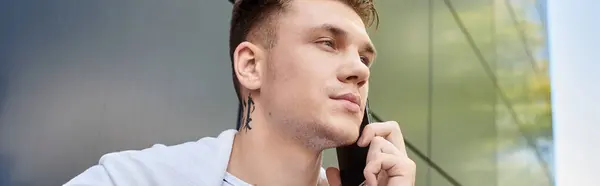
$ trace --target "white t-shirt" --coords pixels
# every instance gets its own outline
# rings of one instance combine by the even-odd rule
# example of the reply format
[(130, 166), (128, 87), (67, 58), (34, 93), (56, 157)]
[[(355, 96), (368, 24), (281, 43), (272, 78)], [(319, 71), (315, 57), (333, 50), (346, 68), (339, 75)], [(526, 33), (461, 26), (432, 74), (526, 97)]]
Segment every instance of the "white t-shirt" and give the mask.
[[(228, 172), (226, 172), (226, 175), (223, 179), (223, 181), (222, 186), (251, 186), (253, 185), (249, 184), (242, 180), (236, 177)], [(317, 185), (328, 185), (326, 177), (324, 177), (325, 175), (324, 169), (321, 169), (320, 176), (319, 184)]]
[[(206, 137), (194, 142), (189, 142), (173, 146), (157, 145), (147, 149), (136, 151), (127, 151), (111, 153), (105, 155), (101, 157), (98, 165), (93, 166), (63, 185), (70, 186), (77, 186), (81, 185), (96, 186), (208, 186), (227, 186), (224, 180), (228, 181), (235, 186), (246, 186), (250, 185), (226, 172), (229, 161), (234, 137), (238, 130), (225, 130), (217, 137)], [(320, 178), (325, 179), (325, 169), (321, 169)]]

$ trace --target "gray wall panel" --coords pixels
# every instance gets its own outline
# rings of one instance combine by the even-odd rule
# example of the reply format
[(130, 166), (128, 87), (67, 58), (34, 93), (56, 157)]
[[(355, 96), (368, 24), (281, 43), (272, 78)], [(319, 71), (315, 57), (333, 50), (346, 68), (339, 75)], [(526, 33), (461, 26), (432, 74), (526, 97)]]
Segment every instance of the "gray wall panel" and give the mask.
[(3, 101), (2, 120), (0, 127), (0, 158), (9, 163), (0, 163), (0, 172), (8, 172), (10, 182), (0, 179), (0, 184), (23, 185), (59, 185), (97, 162), (102, 154), (114, 151), (145, 148), (156, 143), (171, 145), (217, 134), (227, 128), (234, 128), (237, 102), (232, 86), (227, 48), (228, 33), (231, 5), (224, 0), (178, 1), (149, 0), (145, 1), (38, 1), (3, 2), (5, 9), (11, 9), (11, 16), (6, 23), (13, 32), (6, 36), (11, 40), (0, 45), (11, 50), (3, 65), (13, 67), (4, 80), (7, 94)]

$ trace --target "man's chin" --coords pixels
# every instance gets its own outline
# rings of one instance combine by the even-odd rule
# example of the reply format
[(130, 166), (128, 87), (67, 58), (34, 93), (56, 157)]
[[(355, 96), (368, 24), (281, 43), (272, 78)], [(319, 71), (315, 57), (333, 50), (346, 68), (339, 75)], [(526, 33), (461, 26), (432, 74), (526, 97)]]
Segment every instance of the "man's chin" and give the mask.
[(336, 147), (350, 145), (354, 143), (358, 140), (359, 136), (359, 131), (358, 127), (355, 129), (352, 128), (352, 127), (348, 127), (337, 131), (334, 135), (336, 136), (333, 138), (336, 144)]
[(347, 140), (343, 143), (342, 143), (341, 147), (342, 146), (350, 145), (356, 143), (357, 139), (358, 141), (359, 135), (358, 134), (354, 135), (348, 136)]
[(319, 131), (324, 132), (320, 136), (324, 137), (327, 142), (326, 148), (332, 148), (342, 146), (350, 145), (354, 143), (358, 140), (359, 136), (359, 124), (355, 124), (356, 121), (347, 117), (339, 117), (324, 123), (323, 128)]

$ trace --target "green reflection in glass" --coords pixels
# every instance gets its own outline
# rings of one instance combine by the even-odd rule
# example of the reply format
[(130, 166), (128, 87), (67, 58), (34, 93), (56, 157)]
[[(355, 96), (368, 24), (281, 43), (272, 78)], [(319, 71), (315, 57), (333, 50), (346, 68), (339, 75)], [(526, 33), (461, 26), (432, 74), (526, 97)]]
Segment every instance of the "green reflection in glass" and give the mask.
[[(459, 181), (462, 185), (495, 185), (496, 175), (495, 143), (496, 137), (495, 114), (493, 110), (496, 100), (496, 90), (489, 73), (485, 72), (485, 66), (493, 67), (493, 42), (492, 2), (488, 0), (479, 0), (474, 5), (464, 1), (454, 1), (449, 7), (445, 1), (435, 1), (434, 6), (437, 11), (433, 12), (433, 46), (432, 133), (432, 159)], [(469, 43), (469, 39), (473, 40), (476, 48)], [(469, 32), (466, 34), (461, 26)], [(478, 57), (476, 52), (481, 52)], [(455, 16), (461, 19), (456, 20)]]
[[(550, 86), (548, 74), (545, 35), (543, 20), (540, 16), (539, 7), (536, 7), (536, 2), (529, 0), (496, 0), (496, 28), (498, 64), (497, 73), (499, 86), (503, 90), (505, 98), (501, 99), (497, 108), (498, 147), (497, 151), (499, 169), (498, 173), (499, 185), (532, 185), (539, 186), (551, 185), (551, 163), (552, 151), (547, 149), (552, 145), (552, 133), (550, 95)], [(515, 180), (526, 180), (521, 182), (515, 182)]]
[(416, 163), (417, 167), (416, 180), (416, 185), (414, 186), (428, 186), (430, 183), (430, 173), (432, 170), (427, 165), (425, 161), (417, 156), (413, 151), (407, 148), (408, 156)]
[(375, 31), (371, 31), (371, 37), (379, 53), (376, 61), (371, 70), (370, 89), (369, 97), (373, 111), (386, 120), (394, 120), (399, 122), (406, 138), (423, 151), (426, 152), (428, 142), (427, 135), (429, 78), (429, 57), (428, 32), (429, 22), (428, 12), (429, 6), (428, 1), (405, 1), (386, 0), (377, 2), (377, 7), (380, 14), (380, 27)]

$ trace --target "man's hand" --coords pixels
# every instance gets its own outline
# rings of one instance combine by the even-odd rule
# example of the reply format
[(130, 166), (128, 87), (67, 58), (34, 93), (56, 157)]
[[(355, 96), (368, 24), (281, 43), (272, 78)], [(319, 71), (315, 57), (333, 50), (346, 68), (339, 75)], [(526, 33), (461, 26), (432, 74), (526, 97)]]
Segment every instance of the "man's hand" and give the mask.
[[(416, 168), (415, 164), (408, 156), (405, 147), (403, 136), (397, 122), (391, 121), (380, 123), (372, 123), (366, 126), (357, 142), (358, 146), (365, 147), (370, 145), (367, 157), (366, 164), (364, 171), (365, 181), (366, 185), (371, 186), (414, 186), (415, 182)], [(330, 167), (326, 171), (329, 185), (334, 186), (341, 186), (340, 174), (338, 169)]]

